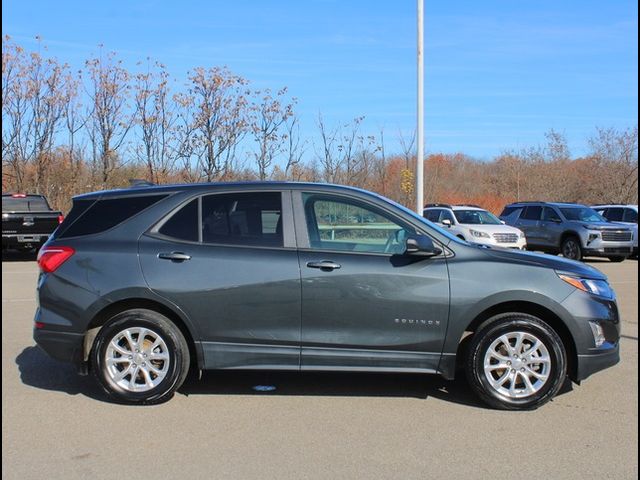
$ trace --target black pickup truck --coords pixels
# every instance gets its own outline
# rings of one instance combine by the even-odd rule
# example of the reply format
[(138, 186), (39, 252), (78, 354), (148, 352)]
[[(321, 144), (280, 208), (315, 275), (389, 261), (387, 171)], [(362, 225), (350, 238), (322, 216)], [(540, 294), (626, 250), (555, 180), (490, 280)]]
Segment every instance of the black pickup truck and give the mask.
[(2, 194), (2, 250), (15, 249), (22, 251), (29, 251), (40, 248), (47, 240), (50, 235), (64, 219), (62, 212), (52, 210), (44, 196), (33, 194), (17, 194)]

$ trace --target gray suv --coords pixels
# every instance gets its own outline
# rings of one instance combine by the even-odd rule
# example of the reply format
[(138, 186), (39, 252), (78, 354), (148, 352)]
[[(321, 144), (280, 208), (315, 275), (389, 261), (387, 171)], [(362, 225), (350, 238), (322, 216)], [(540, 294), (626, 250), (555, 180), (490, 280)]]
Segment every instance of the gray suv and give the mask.
[(527, 239), (527, 248), (531, 250), (539, 250), (555, 254), (561, 253), (564, 257), (578, 261), (587, 256), (605, 257), (614, 262), (621, 262), (631, 255), (633, 250), (633, 231), (625, 226), (609, 222), (593, 209), (583, 205), (567, 203), (527, 202), (520, 202), (507, 205), (500, 216), (501, 220), (524, 231)]
[(329, 185), (283, 183), (240, 183), (167, 186), (98, 192), (75, 197), (70, 214), (40, 252), (34, 339), (53, 358), (75, 363), (81, 373), (92, 373), (106, 393), (116, 401), (144, 404), (164, 402), (180, 387), (190, 369), (259, 369), (436, 373), (452, 380), (461, 368), (481, 399), (499, 409), (532, 409), (546, 403), (559, 391), (567, 376), (577, 382), (619, 361), (620, 320), (615, 295), (605, 276), (594, 268), (571, 260), (466, 243), (391, 200), (359, 189)]

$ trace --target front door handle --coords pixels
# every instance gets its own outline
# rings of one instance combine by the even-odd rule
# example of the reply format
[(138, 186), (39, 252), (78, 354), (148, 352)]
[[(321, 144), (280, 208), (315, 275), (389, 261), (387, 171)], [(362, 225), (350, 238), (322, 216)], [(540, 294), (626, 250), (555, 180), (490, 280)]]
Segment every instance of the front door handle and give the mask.
[(191, 256), (183, 253), (181, 252), (171, 252), (169, 253), (159, 253), (158, 256), (159, 259), (170, 260), (174, 262), (183, 262), (191, 259)]
[(330, 261), (329, 261), (323, 260), (325, 261), (315, 262), (309, 262), (306, 264), (308, 268), (316, 268), (318, 269), (331, 271), (337, 269), (341, 268), (341, 265), (337, 263)]

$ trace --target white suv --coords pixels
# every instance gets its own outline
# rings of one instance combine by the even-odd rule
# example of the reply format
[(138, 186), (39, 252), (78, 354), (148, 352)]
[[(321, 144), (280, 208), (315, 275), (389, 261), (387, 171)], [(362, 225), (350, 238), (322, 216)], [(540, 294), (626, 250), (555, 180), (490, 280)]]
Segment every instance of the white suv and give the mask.
[(506, 225), (494, 215), (486, 210), (474, 205), (426, 204), (422, 215), (428, 220), (449, 229), (451, 233), (469, 242), (522, 250), (526, 249), (526, 240), (524, 232), (514, 227)]
[(638, 258), (638, 205), (608, 204), (610, 205), (598, 205), (591, 207), (597, 212), (610, 222), (620, 223), (624, 224), (632, 229), (634, 241), (632, 257)]

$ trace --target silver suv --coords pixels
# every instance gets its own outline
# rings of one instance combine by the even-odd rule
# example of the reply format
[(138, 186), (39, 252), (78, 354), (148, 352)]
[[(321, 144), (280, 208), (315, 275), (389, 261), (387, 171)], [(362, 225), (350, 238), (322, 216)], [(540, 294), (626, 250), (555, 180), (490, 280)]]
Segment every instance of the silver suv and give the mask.
[(598, 213), (611, 222), (620, 223), (631, 229), (634, 234), (633, 257), (638, 258), (638, 205), (632, 205), (610, 204), (608, 205), (598, 205), (593, 207)]
[(520, 202), (507, 205), (500, 216), (503, 221), (525, 231), (528, 250), (540, 250), (555, 254), (561, 253), (567, 258), (579, 260), (587, 256), (605, 257), (615, 262), (620, 262), (632, 255), (633, 245), (633, 231), (625, 226), (609, 222), (593, 209), (583, 205), (567, 203)]

